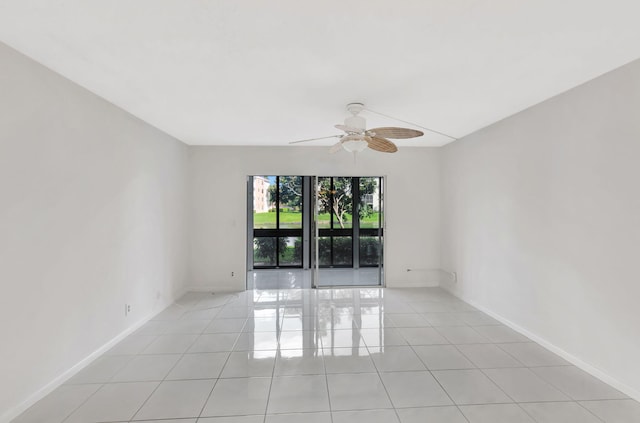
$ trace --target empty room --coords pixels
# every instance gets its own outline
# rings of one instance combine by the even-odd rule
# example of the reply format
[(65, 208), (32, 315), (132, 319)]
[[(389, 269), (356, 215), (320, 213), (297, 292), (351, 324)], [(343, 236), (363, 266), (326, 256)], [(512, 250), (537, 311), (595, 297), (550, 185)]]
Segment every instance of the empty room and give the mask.
[(640, 2), (629, 0), (487, 0), (264, 1), (203, 0), (0, 0), (0, 423), (640, 423), (640, 278), (632, 266), (640, 257)]

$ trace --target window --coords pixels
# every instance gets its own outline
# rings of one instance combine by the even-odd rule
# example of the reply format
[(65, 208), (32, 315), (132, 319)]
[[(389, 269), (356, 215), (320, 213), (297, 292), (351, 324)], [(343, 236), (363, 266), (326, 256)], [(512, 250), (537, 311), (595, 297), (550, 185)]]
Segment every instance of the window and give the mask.
[(253, 268), (302, 267), (302, 238), (303, 176), (253, 176), (253, 191)]

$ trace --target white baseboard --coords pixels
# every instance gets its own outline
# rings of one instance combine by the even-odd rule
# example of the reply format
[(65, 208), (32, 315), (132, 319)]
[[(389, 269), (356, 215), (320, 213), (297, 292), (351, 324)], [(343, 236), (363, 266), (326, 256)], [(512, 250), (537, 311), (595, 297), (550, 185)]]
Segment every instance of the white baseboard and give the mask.
[(9, 423), (18, 416), (78, 373), (126, 337), (138, 329), (152, 318), (174, 302), (187, 291), (183, 289), (176, 294), (174, 299), (164, 304), (158, 311), (151, 313), (138, 321), (128, 328), (123, 331), (83, 359), (72, 367), (61, 374), (41, 388), (32, 394), (20, 404), (6, 411), (0, 418), (0, 423)]
[[(588, 363), (541, 337), (535, 334), (504, 317), (490, 310), (484, 306), (472, 300), (466, 299), (456, 295), (457, 297), (521, 334), (561, 357), (572, 364), (637, 401), (640, 401), (640, 392), (621, 382), (607, 373)], [(450, 291), (454, 295), (456, 294)]]

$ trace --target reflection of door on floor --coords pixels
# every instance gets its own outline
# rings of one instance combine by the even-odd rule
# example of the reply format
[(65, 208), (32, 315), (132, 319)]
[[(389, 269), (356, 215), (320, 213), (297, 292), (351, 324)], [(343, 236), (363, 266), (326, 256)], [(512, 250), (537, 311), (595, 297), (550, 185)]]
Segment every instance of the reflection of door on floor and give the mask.
[[(324, 271), (316, 273), (318, 281), (315, 286), (338, 285), (382, 285), (383, 205), (383, 177), (318, 177), (273, 175), (269, 176), (252, 176), (248, 178), (248, 244), (250, 254), (247, 255), (248, 269), (283, 269), (292, 268), (307, 269), (315, 267)], [(329, 268), (336, 271), (328, 273)]]

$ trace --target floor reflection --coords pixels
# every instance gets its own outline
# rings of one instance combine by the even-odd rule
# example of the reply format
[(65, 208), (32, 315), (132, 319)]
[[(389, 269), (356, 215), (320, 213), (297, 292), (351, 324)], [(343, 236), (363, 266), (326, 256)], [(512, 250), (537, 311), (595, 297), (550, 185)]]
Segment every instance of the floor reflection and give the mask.
[[(386, 346), (385, 326), (389, 321), (385, 316), (385, 292), (382, 288), (358, 289), (344, 289), (318, 290), (305, 289), (297, 290), (281, 290), (273, 289), (246, 291), (252, 298), (252, 302), (243, 307), (248, 310), (247, 319), (242, 329), (237, 348), (259, 350), (274, 349), (277, 337), (277, 346), (281, 351), (290, 350), (303, 351), (308, 349), (317, 351), (324, 348), (325, 354), (332, 354), (335, 350), (338, 356), (346, 356), (345, 348), (353, 350), (353, 355), (358, 355), (359, 348), (366, 348), (365, 340), (372, 346)], [(236, 316), (242, 313), (225, 306), (227, 316)], [(238, 325), (235, 319), (229, 322)]]
[[(462, 411), (470, 415), (467, 421), (530, 421), (525, 412), (550, 413), (549, 404), (562, 405), (544, 421), (593, 421), (583, 403), (602, 411), (603, 404), (612, 404), (610, 411), (618, 413), (620, 421), (638, 421), (639, 404), (518, 333), (439, 288), (394, 289), (362, 288), (320, 289), (258, 289), (234, 294), (188, 293), (93, 362), (16, 420), (22, 423), (48, 421), (62, 409), (67, 417), (55, 421), (96, 423), (110, 421), (201, 421), (215, 419), (245, 421), (248, 415), (254, 415), (256, 421), (274, 421), (287, 413), (297, 421), (382, 421), (395, 423), (413, 421), (465, 421)], [(110, 414), (137, 398), (134, 409), (128, 416)], [(497, 411), (478, 420), (476, 409)], [(508, 403), (524, 392), (529, 396), (520, 404)], [(570, 401), (578, 395), (590, 395), (587, 402)], [(70, 394), (80, 402), (68, 404)], [(362, 414), (343, 414), (356, 409)], [(131, 392), (142, 392), (139, 398)]]
[[(255, 289), (308, 289), (312, 288), (312, 270), (296, 269), (258, 269), (247, 272), (247, 286), (248, 290)], [(340, 268), (323, 268), (319, 269), (315, 283), (317, 287), (347, 287), (351, 286), (366, 287), (377, 287), (383, 285), (381, 282), (383, 276), (378, 268), (369, 267), (360, 269)]]

